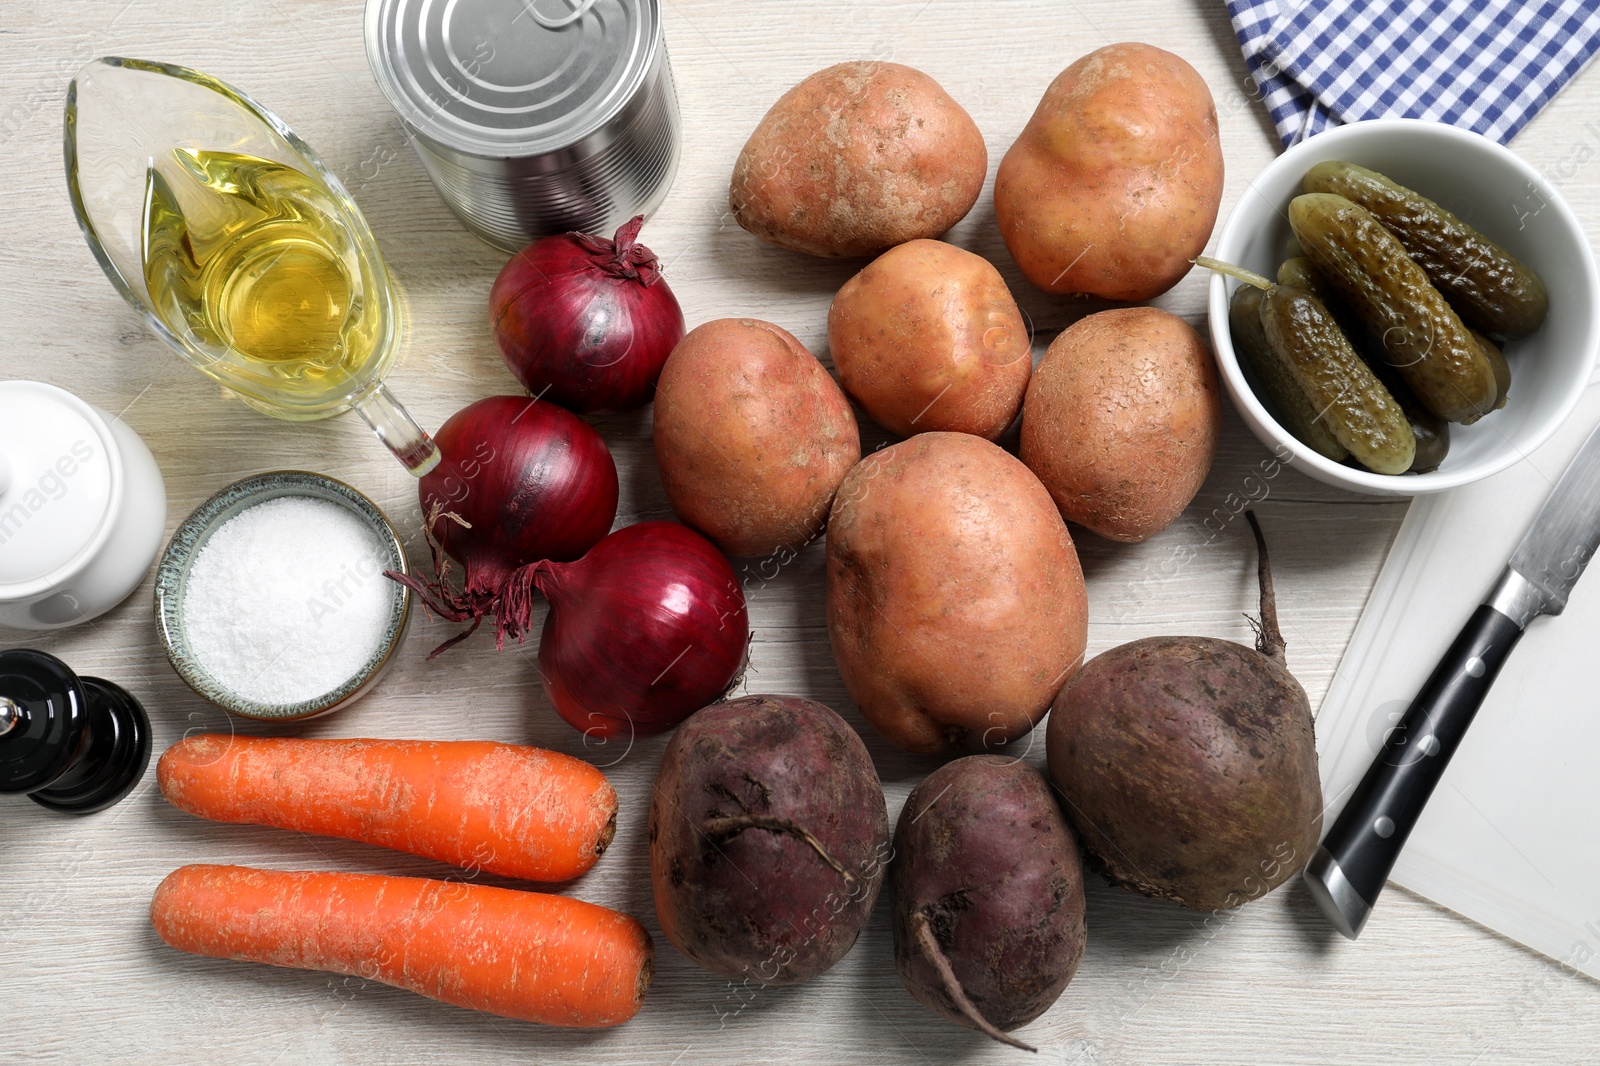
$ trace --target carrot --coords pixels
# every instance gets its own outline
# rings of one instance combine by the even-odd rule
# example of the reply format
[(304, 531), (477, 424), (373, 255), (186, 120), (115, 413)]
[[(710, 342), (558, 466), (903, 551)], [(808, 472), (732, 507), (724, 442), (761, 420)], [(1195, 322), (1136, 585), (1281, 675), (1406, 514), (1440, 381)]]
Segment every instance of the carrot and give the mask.
[(268, 825), (363, 841), (501, 875), (541, 881), (560, 881), (575, 877), (592, 867), (614, 837), (617, 793), (599, 770), (580, 760), (532, 747), (473, 741), (340, 740), (198, 735), (173, 744), (158, 761), (158, 782), (168, 801), (184, 811), (215, 821)]
[(654, 971), (651, 935), (634, 918), (603, 907), (562, 896), (427, 879), (350, 873), (284, 872), (218, 865), (188, 865), (169, 873), (157, 889), (149, 912), (156, 932), (170, 947), (200, 955), (347, 974), (403, 988), (437, 1000), (510, 1018), (571, 1027), (610, 1027), (629, 1020), (638, 1012)]

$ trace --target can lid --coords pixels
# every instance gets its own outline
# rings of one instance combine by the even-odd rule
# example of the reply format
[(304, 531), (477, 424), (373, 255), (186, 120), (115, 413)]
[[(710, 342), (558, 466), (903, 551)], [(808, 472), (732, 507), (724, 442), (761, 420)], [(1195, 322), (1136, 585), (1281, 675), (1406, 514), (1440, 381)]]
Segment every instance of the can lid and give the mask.
[(661, 31), (659, 0), (368, 0), (364, 15), (368, 63), (381, 90), (406, 123), (423, 136), (456, 151), (495, 158), (531, 156), (571, 146), (602, 126), (624, 107), (642, 83), (656, 53)]
[(91, 406), (69, 392), (39, 381), (0, 381), (0, 600), (33, 593), (29, 586), (45, 581), (97, 545), (110, 519), (115, 487), (120, 479), (120, 463), (106, 423)]

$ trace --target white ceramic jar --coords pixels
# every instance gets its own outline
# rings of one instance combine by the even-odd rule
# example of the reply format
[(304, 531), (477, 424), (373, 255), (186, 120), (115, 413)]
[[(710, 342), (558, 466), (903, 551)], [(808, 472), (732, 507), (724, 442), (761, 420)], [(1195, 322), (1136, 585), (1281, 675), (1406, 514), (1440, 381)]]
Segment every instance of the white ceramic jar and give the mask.
[(92, 619), (115, 606), (131, 593), (147, 573), (159, 549), (166, 520), (166, 492), (161, 474), (147, 446), (129, 426), (62, 389), (39, 381), (0, 381), (0, 626), (34, 630), (61, 628)]

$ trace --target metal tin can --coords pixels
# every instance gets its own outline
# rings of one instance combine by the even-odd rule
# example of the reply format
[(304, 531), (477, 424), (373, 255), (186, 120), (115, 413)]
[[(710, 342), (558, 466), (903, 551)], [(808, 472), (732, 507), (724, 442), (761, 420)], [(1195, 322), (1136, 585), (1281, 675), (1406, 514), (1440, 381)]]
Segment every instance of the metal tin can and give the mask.
[(412, 134), (411, 143), (445, 202), (469, 229), (495, 246), (515, 251), (538, 236), (572, 230), (608, 234), (632, 216), (651, 213), (664, 199), (679, 161), (681, 120), (661, 25), (660, 0), (368, 0), (365, 12), (366, 50), (377, 83)]

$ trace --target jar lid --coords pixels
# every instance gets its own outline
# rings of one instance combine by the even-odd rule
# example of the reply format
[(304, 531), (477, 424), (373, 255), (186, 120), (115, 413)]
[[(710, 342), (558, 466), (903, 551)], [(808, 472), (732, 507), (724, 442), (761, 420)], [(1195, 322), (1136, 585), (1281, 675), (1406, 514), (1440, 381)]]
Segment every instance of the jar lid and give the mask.
[(106, 421), (88, 404), (67, 391), (38, 381), (0, 381), (0, 599), (22, 598), (47, 589), (56, 577), (65, 575), (81, 557), (93, 552), (106, 536), (120, 475), (120, 461)]
[(424, 137), (460, 152), (494, 158), (527, 157), (571, 146), (603, 126), (630, 101), (643, 82), (658, 49), (661, 33), (659, 0), (368, 0), (364, 15), (367, 57), (378, 86), (405, 122)]

